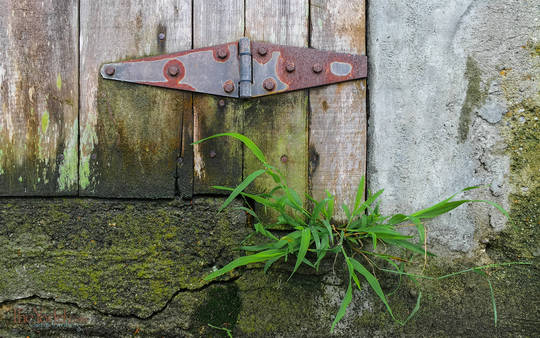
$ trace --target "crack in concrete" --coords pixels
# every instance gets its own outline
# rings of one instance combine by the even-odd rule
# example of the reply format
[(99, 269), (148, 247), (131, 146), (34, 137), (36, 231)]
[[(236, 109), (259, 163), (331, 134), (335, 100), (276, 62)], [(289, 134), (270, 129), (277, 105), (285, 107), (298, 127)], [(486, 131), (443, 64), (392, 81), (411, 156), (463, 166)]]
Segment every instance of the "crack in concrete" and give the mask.
[(178, 295), (182, 293), (194, 293), (202, 291), (214, 285), (226, 285), (234, 282), (241, 276), (236, 276), (226, 280), (213, 281), (196, 288), (181, 288), (174, 292), (161, 308), (157, 309), (147, 316), (141, 316), (134, 314), (121, 314), (113, 312), (104, 311), (93, 307), (86, 307), (74, 302), (58, 300), (54, 297), (46, 297), (35, 294), (30, 296), (20, 298), (4, 300), (5, 301), (0, 302), (0, 307), (8, 305), (14, 305), (21, 301), (29, 301), (34, 300), (49, 301), (58, 304), (73, 307), (83, 311), (88, 311), (96, 313), (100, 315), (123, 319), (134, 319), (142, 321), (146, 321), (150, 320), (161, 313), (165, 311)]

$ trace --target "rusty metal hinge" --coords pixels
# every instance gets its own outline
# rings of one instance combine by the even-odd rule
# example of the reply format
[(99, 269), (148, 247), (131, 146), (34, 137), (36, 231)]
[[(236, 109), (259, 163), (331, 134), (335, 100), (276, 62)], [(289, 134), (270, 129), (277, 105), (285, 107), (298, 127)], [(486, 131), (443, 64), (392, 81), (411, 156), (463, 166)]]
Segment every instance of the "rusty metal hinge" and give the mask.
[(323, 51), (314, 49), (279, 45), (256, 41), (252, 41), (248, 38), (242, 38), (238, 41), (211, 47), (196, 49), (165, 55), (150, 57), (103, 65), (101, 72), (102, 78), (149, 85), (230, 97), (248, 98), (285, 92), (367, 77), (367, 56)]

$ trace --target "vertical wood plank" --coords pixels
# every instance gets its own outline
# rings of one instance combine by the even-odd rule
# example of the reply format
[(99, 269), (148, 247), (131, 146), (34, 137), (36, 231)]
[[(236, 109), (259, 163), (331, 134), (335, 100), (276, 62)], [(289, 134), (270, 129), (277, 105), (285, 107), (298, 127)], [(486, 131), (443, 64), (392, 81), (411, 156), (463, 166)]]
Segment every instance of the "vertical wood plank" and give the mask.
[[(367, 127), (366, 104), (366, 80), (354, 81), (310, 90), (310, 180), (311, 191), (314, 197), (319, 199), (325, 196), (325, 189), (336, 195), (338, 206), (344, 203), (349, 205), (353, 202), (359, 182), (366, 169), (366, 131)], [(311, 0), (311, 46), (318, 49), (365, 54), (365, 0)], [(344, 221), (345, 215), (341, 209), (335, 219)]]
[[(226, 193), (210, 187), (214, 185), (233, 186), (239, 184), (242, 178), (242, 144), (234, 139), (221, 138), (194, 145), (194, 193)], [(206, 0), (194, 0), (194, 48), (205, 47), (237, 40), (244, 35), (244, 0), (226, 0), (222, 1)], [(194, 139), (198, 140), (221, 132), (242, 132), (243, 116), (243, 108), (241, 100), (222, 98), (208, 95), (194, 94)]]
[[(191, 48), (192, 9), (190, 0), (128, 1), (101, 1), (81, 0), (81, 46), (80, 71), (81, 83), (80, 180), (81, 195), (112, 197), (137, 197), (150, 198), (173, 197), (175, 192), (176, 165), (181, 151), (182, 118), (186, 110), (191, 111), (192, 107), (191, 95), (182, 92), (100, 79), (99, 70), (101, 64), (130, 58), (174, 52)], [(158, 33), (165, 33), (165, 38), (160, 41)]]
[[(301, 197), (307, 192), (307, 182), (308, 162), (307, 157), (308, 143), (307, 122), (308, 100), (307, 91), (299, 91), (290, 93), (271, 96), (251, 100), (246, 109), (244, 126), (245, 134), (261, 147), (269, 162), (277, 167), (287, 176), (288, 184), (297, 191)], [(290, 0), (274, 1), (254, 0), (246, 2), (246, 35), (253, 40), (260, 40), (272, 43), (303, 47), (308, 47), (308, 0)], [(244, 176), (262, 167), (253, 155), (246, 151), (244, 162)], [(266, 190), (274, 185), (272, 180), (266, 177), (258, 179), (254, 182), (252, 190), (259, 192)]]
[(56, 1), (0, 0), (0, 184), (0, 196), (45, 195), (75, 195), (78, 190), (78, 38), (78, 0)]

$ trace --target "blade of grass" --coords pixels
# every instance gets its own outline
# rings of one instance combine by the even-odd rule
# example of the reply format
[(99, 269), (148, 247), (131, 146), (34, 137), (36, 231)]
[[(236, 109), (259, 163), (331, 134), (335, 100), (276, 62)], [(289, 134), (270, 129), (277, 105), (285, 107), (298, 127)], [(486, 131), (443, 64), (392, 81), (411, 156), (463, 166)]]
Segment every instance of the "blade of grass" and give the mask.
[(360, 204), (364, 198), (365, 178), (365, 176), (362, 176), (360, 181), (359, 184), (355, 198), (355, 202), (353, 212), (354, 214), (357, 211)]
[(259, 176), (265, 173), (266, 171), (265, 169), (261, 169), (252, 173), (242, 182), (233, 190), (226, 200), (222, 205), (218, 211), (219, 212), (220, 212), (226, 207), (253, 181)]
[(192, 143), (194, 145), (218, 137), (229, 136), (237, 139), (244, 143), (248, 148), (263, 164), (267, 164), (266, 158), (263, 153), (260, 149), (252, 140), (245, 136), (237, 133), (219, 133), (221, 134), (216, 134)]
[(354, 268), (354, 270), (358, 271), (367, 281), (371, 287), (377, 295), (385, 305), (390, 315), (395, 319), (390, 306), (378, 281), (362, 264), (353, 258), (350, 258), (350, 261)]
[(475, 272), (483, 276), (486, 280), (489, 286), (492, 305), (494, 316), (494, 326), (497, 327), (497, 309), (494, 294), (494, 292), (491, 281), (489, 277), (485, 271), (479, 270), (472, 270)]
[(336, 324), (342, 319), (346, 312), (347, 306), (351, 303), (352, 299), (352, 276), (350, 270), (349, 272), (349, 283), (346, 292), (345, 296), (343, 299), (339, 309), (333, 322), (331, 328), (330, 332), (333, 333)]
[(294, 273), (295, 273), (302, 262), (303, 261), (308, 249), (311, 239), (311, 232), (309, 228), (304, 228), (301, 234), (301, 238), (300, 247), (298, 251), (298, 254), (294, 269), (289, 278), (290, 279)]
[(211, 273), (203, 278), (207, 281), (214, 279), (228, 272), (233, 270), (234, 268), (254, 263), (265, 261), (276, 257), (285, 255), (286, 253), (279, 249), (273, 249), (269, 250), (263, 251), (256, 254), (245, 256), (240, 257), (234, 260), (220, 269)]

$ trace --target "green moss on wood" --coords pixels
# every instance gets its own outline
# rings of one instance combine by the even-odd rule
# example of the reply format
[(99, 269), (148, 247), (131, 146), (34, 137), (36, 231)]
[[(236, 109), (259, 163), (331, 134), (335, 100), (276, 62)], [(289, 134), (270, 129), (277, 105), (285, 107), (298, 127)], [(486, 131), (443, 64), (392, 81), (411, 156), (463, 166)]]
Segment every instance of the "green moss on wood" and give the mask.
[(97, 98), (97, 121), (95, 127), (85, 129), (82, 135), (81, 144), (85, 148), (81, 157), (80, 181), (83, 195), (154, 198), (159, 197), (174, 197), (176, 160), (180, 153), (182, 122), (182, 115), (185, 110), (191, 111), (191, 96), (182, 92), (153, 87), (99, 79)]

